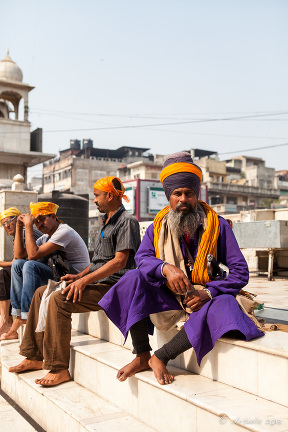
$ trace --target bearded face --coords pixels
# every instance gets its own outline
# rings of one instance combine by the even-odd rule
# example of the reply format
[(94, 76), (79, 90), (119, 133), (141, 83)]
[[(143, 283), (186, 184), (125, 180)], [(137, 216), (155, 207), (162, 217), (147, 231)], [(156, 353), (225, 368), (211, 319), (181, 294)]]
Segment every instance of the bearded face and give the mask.
[[(203, 222), (205, 215), (204, 211), (200, 204), (197, 203), (196, 209), (189, 203), (179, 203), (174, 210), (171, 208), (167, 216), (169, 220), (171, 228), (176, 234), (179, 238), (183, 236), (194, 237), (199, 224)], [(186, 211), (183, 213), (183, 206), (185, 206)]]

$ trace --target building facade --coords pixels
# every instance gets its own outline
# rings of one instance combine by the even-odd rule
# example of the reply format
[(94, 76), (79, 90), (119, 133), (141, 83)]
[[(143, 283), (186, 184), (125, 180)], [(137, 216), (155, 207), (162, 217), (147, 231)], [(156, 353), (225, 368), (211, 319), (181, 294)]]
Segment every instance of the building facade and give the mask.
[(203, 182), (202, 187), (206, 186), (208, 197), (208, 202), (219, 214), (232, 213), (238, 213), (239, 211), (258, 208), (268, 208), (274, 200), (278, 200), (279, 196), (279, 190), (275, 182), (275, 170), (265, 166), (265, 161), (260, 158), (242, 156), (238, 156), (227, 161), (219, 161), (217, 153), (195, 159), (197, 164), (201, 167), (203, 174)]

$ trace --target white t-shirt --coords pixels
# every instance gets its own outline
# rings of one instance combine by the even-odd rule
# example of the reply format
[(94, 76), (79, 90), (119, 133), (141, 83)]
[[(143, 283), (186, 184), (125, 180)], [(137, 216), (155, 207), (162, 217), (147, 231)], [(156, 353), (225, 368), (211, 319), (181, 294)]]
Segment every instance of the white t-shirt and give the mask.
[(54, 244), (61, 246), (59, 250), (65, 251), (67, 259), (77, 272), (80, 272), (89, 266), (90, 262), (88, 250), (83, 240), (77, 232), (67, 224), (59, 224), (58, 228), (50, 238), (48, 234), (44, 234), (39, 238), (36, 241), (37, 246), (40, 246), (48, 241)]

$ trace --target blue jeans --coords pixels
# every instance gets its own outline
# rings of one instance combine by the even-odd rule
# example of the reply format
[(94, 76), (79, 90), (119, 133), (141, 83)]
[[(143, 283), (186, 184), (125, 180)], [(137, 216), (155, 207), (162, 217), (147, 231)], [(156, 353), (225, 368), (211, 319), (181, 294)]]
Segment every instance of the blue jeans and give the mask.
[(40, 262), (31, 260), (18, 259), (13, 261), (11, 273), (11, 290), (10, 297), (12, 308), (12, 315), (20, 317), (23, 319), (27, 319), (29, 309), (34, 293), (38, 287), (48, 284), (48, 279), (53, 279), (53, 275), (50, 267)]

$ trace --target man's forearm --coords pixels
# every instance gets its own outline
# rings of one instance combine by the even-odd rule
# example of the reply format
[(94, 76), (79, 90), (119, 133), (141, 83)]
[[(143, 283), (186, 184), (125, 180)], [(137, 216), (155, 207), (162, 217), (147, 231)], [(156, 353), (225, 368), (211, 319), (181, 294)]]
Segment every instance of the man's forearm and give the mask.
[(79, 273), (77, 275), (78, 279), (82, 278), (86, 275), (89, 274), (90, 265)]
[(85, 284), (88, 285), (91, 283), (96, 282), (101, 279), (103, 279), (124, 268), (126, 264), (127, 260), (124, 263), (123, 261), (116, 258), (115, 258), (110, 261), (106, 263), (101, 267), (93, 272), (86, 274), (82, 279)]
[(27, 224), (25, 227), (25, 237), (26, 249), (28, 257), (35, 256), (39, 248), (38, 247), (35, 240), (33, 230), (33, 225)]
[(27, 254), (26, 250), (24, 246), (23, 231), (23, 225), (17, 225), (16, 223), (16, 229), (14, 243), (14, 257), (15, 259), (19, 259), (26, 258)]
[(0, 261), (0, 267), (4, 268), (11, 267), (12, 265), (12, 260), (11, 262), (9, 261)]

